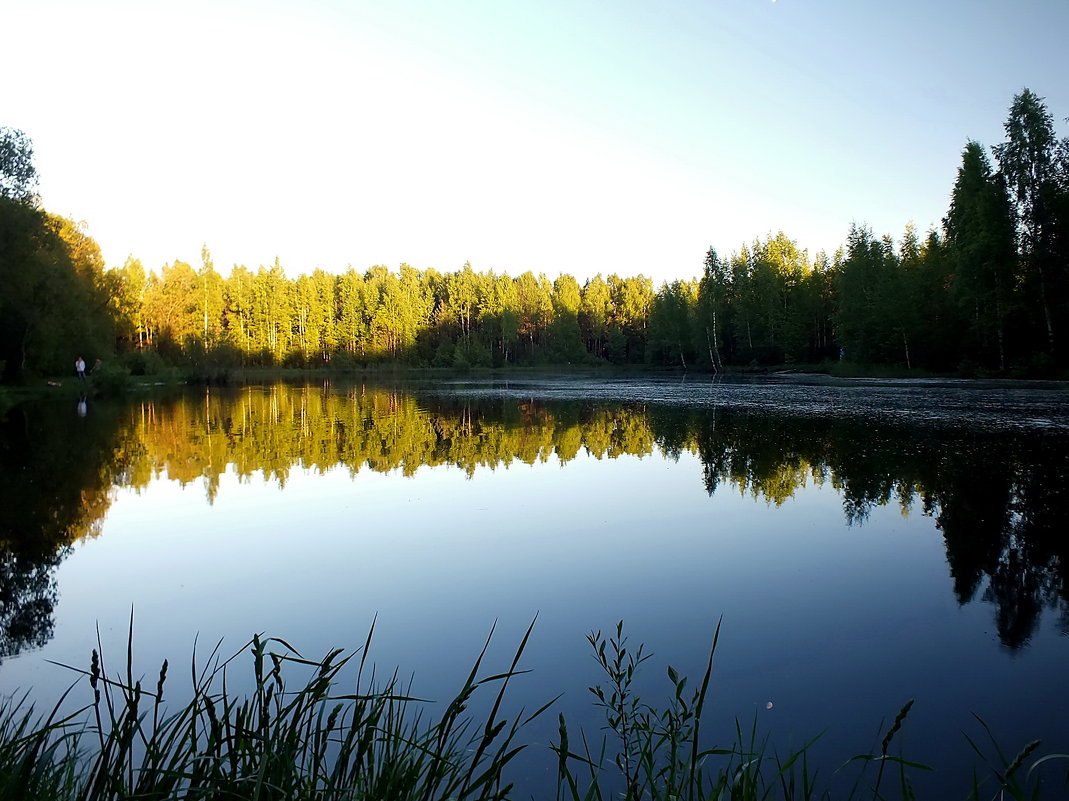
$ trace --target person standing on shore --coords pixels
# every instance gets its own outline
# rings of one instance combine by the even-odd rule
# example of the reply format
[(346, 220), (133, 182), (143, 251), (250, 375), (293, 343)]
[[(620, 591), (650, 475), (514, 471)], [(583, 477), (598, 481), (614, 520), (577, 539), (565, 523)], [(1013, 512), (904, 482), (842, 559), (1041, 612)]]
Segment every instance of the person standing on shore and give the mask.
[(75, 366), (77, 377), (82, 383), (86, 383), (85, 368), (85, 362), (79, 354), (75, 362)]

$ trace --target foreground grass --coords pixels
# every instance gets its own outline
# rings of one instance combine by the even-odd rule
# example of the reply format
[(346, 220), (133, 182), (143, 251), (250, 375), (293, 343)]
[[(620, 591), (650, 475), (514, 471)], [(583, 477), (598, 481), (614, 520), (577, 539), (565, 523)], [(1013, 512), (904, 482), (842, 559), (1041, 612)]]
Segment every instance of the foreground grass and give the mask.
[[(194, 646), (192, 699), (173, 713), (163, 703), (169, 667), (166, 660), (150, 688), (133, 678), (132, 631), (124, 672), (109, 675), (97, 650), (79, 682), (88, 680), (93, 702), (72, 712), (63, 712), (73, 686), (48, 715), (39, 715), (25, 697), (7, 700), (0, 709), (0, 799), (112, 800), (155, 799), (423, 799), (486, 799), (531, 798), (534, 791), (507, 783), (511, 762), (526, 746), (519, 738), (523, 725), (547, 711), (553, 702), (510, 719), (503, 714), (505, 696), (532, 632), (531, 624), (505, 670), (483, 675), (489, 638), (455, 697), (433, 718), (426, 703), (408, 694), (395, 674), (380, 680), (366, 661), (372, 635), (354, 655), (335, 650), (318, 660), (307, 660), (283, 640), (256, 636), (236, 654), (223, 659), (216, 648), (200, 668)], [(633, 680), (648, 656), (642, 645), (630, 649), (621, 622), (608, 637), (596, 632), (587, 639), (606, 681), (590, 689), (594, 703), (604, 712), (607, 738), (571, 732), (562, 714), (558, 719), (558, 738), (545, 758), (556, 767), (555, 801), (670, 799), (862, 799), (915, 798), (911, 775), (929, 768), (892, 753), (896, 735), (905, 723), (913, 702), (907, 702), (887, 728), (878, 751), (851, 757), (836, 773), (847, 773), (846, 789), (833, 791), (808, 764), (807, 746), (785, 757), (769, 754), (754, 725), (746, 730), (736, 722), (736, 741), (727, 748), (705, 749), (701, 734), (719, 629), (714, 636), (705, 673), (694, 690), (669, 666), (670, 699), (657, 708), (636, 697)], [(1036, 741), (1010, 756), (989, 736), (989, 743), (972, 745), (990, 766), (986, 776), (975, 776), (957, 797), (971, 799), (1065, 798), (1069, 792), (1066, 754), (1039, 755)], [(229, 692), (228, 677), (245, 653), (251, 656), (254, 690), (240, 697)], [(339, 691), (339, 672), (358, 655), (354, 691)], [(479, 717), (468, 712), (478, 692)]]

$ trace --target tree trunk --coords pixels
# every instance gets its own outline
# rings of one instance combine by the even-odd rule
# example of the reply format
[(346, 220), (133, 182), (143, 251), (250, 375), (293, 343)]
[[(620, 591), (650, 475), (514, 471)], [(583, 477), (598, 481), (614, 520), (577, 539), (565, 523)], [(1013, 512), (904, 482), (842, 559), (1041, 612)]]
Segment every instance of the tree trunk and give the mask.
[[(707, 346), (709, 350), (709, 354), (714, 373), (720, 372), (721, 368), (721, 363), (717, 347), (715, 341), (715, 337), (708, 326), (705, 329), (707, 340)], [(715, 331), (715, 312), (714, 315), (714, 326), (713, 331)]]
[(996, 289), (995, 297), (996, 309), (996, 331), (1000, 372), (1005, 372), (1004, 334), (1000, 284), (997, 274), (995, 283)]
[(28, 327), (20, 341), (20, 355), (19, 372), (20, 376), (23, 374), (26, 368), (27, 358), (27, 346), (30, 339), (30, 331)]
[(1054, 352), (1055, 342), (1051, 316), (1047, 298), (1045, 274), (1042, 265), (1037, 263), (1037, 270), (1039, 278), (1041, 301), (1050, 351), (1053, 357)]

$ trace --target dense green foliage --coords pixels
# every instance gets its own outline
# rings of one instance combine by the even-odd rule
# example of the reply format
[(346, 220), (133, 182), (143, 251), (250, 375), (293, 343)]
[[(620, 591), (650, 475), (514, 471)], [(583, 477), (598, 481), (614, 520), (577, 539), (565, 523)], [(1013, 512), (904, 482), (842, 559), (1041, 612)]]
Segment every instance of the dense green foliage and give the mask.
[(291, 279), (278, 261), (254, 270), (235, 265), (226, 278), (216, 270), (206, 246), (198, 269), (181, 260), (148, 272), (137, 258), (105, 272), (97, 247), (73, 223), (46, 215), (34, 206), (32, 149), (22, 132), (0, 128), (0, 283), (0, 361), (6, 362), (4, 376), (66, 372), (79, 350), (92, 361), (119, 351), (133, 373), (146, 373), (146, 353), (193, 368), (278, 365), (348, 369), (380, 363), (443, 367), (611, 363), (719, 370), (726, 366), (813, 364), (833, 360), (945, 371), (1041, 374), (1069, 366), (1069, 140), (1056, 138), (1051, 112), (1027, 89), (1014, 98), (1005, 126), (1006, 140), (993, 148), (996, 169), (979, 143), (967, 142), (941, 231), (906, 230), (899, 243), (854, 224), (841, 250), (812, 257), (782, 232), (749, 243), (725, 259), (710, 247), (700, 277), (654, 286), (650, 278), (599, 274), (582, 285), (570, 274), (553, 279), (527, 272), (515, 277), (465, 267), (452, 273), (380, 266), (333, 275), (320, 270)]
[(0, 127), (0, 379), (20, 378), (25, 372), (52, 373), (71, 371), (78, 352), (104, 354), (112, 350), (114, 338), (109, 304), (111, 275), (106, 273), (99, 248), (74, 221), (53, 216), (38, 208), (34, 192), (36, 177), (30, 141), (21, 131)]
[(37, 181), (36, 169), (33, 163), (33, 151), (32, 144), (24, 132), (9, 128), (0, 128), (0, 197), (23, 202), (30, 200)]
[(50, 374), (72, 372), (76, 355), (105, 355), (113, 349), (112, 317), (109, 313), (109, 281), (98, 246), (72, 221), (47, 214), (28, 203), (0, 197), (0, 322), (0, 369), (5, 379), (20, 378), (25, 372)]

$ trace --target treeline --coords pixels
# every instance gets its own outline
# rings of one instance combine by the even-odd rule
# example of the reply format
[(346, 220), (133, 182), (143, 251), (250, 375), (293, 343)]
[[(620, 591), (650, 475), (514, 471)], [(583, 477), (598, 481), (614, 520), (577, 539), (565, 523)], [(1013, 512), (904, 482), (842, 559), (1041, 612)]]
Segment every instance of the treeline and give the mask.
[[(319, 270), (292, 280), (278, 263), (253, 270), (236, 265), (226, 277), (217, 272), (206, 246), (197, 269), (181, 260), (150, 271), (132, 257), (119, 269), (104, 271), (95, 245), (70, 222), (51, 217), (10, 193), (3, 203), (3, 270), (14, 278), (14, 292), (5, 292), (3, 336), (8, 375), (16, 368), (47, 371), (72, 360), (70, 341), (85, 342), (90, 357), (112, 351), (103, 344), (109, 331), (135, 371), (150, 371), (153, 360), (196, 366), (325, 366), (347, 369), (379, 363), (445, 367), (604, 363), (710, 369), (748, 365), (813, 364), (831, 360), (952, 371), (1039, 374), (1069, 365), (1069, 140), (1056, 138), (1052, 114), (1035, 94), (1027, 89), (1014, 98), (1005, 127), (1006, 138), (989, 153), (978, 142), (967, 142), (942, 227), (922, 235), (909, 226), (899, 242), (856, 224), (837, 253), (810, 255), (782, 232), (757, 240), (725, 258), (710, 248), (700, 277), (654, 286), (650, 278), (600, 274), (582, 284), (569, 274), (553, 279), (527, 272), (516, 277), (464, 267), (452, 273), (380, 266), (335, 275)], [(28, 162), (7, 159), (8, 184), (17, 166)]]
[(147, 275), (139, 261), (131, 259), (120, 269), (121, 340), (139, 348), (154, 348), (167, 359), (239, 360), (241, 364), (350, 367), (385, 362), (444, 367), (576, 362), (593, 355), (619, 362), (641, 362), (648, 314), (655, 297), (651, 281), (643, 277), (595, 279), (582, 288), (571, 275), (553, 280), (527, 272), (517, 277), (475, 271), (470, 265), (448, 274), (402, 265), (397, 273), (383, 266), (335, 275), (320, 270), (289, 280), (280, 264), (254, 272), (237, 265), (225, 279), (215, 270), (206, 248), (199, 271), (181, 260)]
[(830, 258), (820, 253), (813, 262), (782, 234), (722, 260), (712, 248), (708, 253), (700, 282), (676, 282), (661, 289), (651, 309), (649, 342), (651, 361), (665, 363), (693, 361), (714, 367), (724, 364), (810, 362), (836, 356), (858, 363), (899, 365), (939, 370), (1042, 371), (1069, 365), (1069, 140), (1056, 137), (1052, 116), (1040, 98), (1027, 89), (1013, 99), (1004, 127), (1006, 139), (992, 149), (994, 164), (981, 143), (966, 143), (941, 231), (932, 230), (922, 237), (910, 226), (898, 243), (863, 226), (853, 225), (844, 248)]

